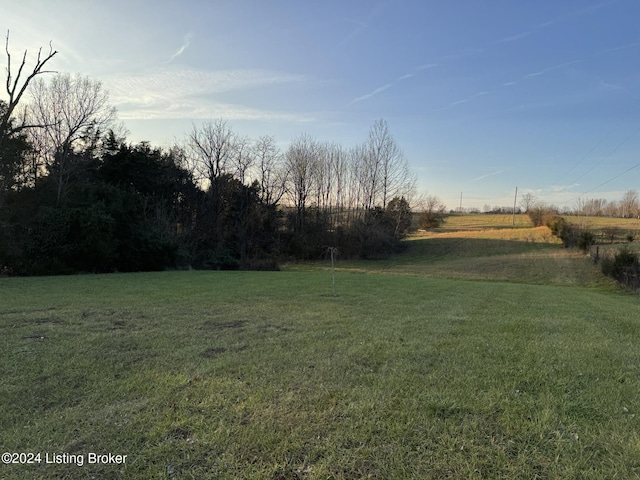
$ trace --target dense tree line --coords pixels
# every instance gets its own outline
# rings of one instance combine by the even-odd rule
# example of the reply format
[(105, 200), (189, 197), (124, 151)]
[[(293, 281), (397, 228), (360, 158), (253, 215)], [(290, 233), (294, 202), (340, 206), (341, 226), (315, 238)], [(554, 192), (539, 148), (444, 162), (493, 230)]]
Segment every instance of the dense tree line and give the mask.
[(547, 212), (566, 215), (585, 216), (629, 218), (640, 218), (640, 198), (636, 189), (628, 189), (619, 200), (609, 200), (601, 198), (595, 198), (591, 199), (579, 197), (574, 207), (568, 206), (561, 208), (554, 205), (550, 205), (542, 201), (531, 193), (527, 193), (521, 197), (520, 203), (525, 213), (533, 213), (538, 216), (542, 213)]
[(151, 270), (194, 267), (215, 269), (274, 268), (281, 259), (320, 258), (329, 246), (337, 248), (343, 257), (377, 258), (398, 250), (400, 240), (410, 227), (410, 201), (414, 188), (414, 179), (402, 154), (383, 119), (375, 123), (364, 143), (349, 149), (300, 134), (283, 153), (273, 137), (265, 136), (255, 140), (237, 135), (222, 119), (194, 126), (181, 145), (165, 150), (143, 143), (129, 144), (100, 83), (78, 75), (55, 74), (46, 81), (38, 77), (43, 62), (39, 61), (34, 73), (18, 88), (19, 75), (6, 85), (23, 93), (30, 81), (30, 101), (18, 109), (15, 95), (0, 104), (0, 270), (12, 274), (43, 274)]

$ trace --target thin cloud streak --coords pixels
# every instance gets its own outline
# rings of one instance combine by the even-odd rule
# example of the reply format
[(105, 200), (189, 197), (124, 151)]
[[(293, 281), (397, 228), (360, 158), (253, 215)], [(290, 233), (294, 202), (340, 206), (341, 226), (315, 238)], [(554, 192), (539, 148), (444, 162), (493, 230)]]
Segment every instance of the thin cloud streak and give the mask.
[(485, 175), (483, 175), (472, 180), (470, 181), (475, 182), (481, 180), (485, 178), (501, 174), (505, 170), (499, 170)]
[(432, 64), (423, 64), (416, 67), (416, 70), (420, 71), (424, 70), (429, 69), (440, 66), (440, 64), (436, 63)]
[(530, 31), (526, 31), (521, 33), (512, 36), (506, 37), (498, 41), (498, 43), (507, 43), (522, 39), (532, 34), (532, 32)]
[(375, 5), (372, 10), (370, 10), (366, 17), (364, 21), (362, 21), (355, 19), (344, 19), (344, 21), (355, 24), (356, 26), (345, 38), (338, 43), (339, 47), (344, 47), (358, 36), (364, 30), (368, 28), (371, 22), (379, 13), (386, 6), (386, 2), (382, 2)]
[(299, 123), (313, 122), (317, 120), (312, 114), (294, 114), (285, 112), (262, 110), (249, 107), (221, 102), (185, 99), (156, 101), (150, 106), (141, 105), (131, 108), (119, 109), (118, 115), (121, 120), (159, 120), (199, 119), (222, 118), (233, 120), (257, 120), (262, 121), (275, 120)]
[(120, 119), (157, 119), (204, 118), (223, 115), (227, 118), (238, 119), (279, 119), (308, 121), (308, 116), (265, 111), (245, 106), (227, 104), (222, 99), (213, 101), (205, 97), (212, 95), (221, 94), (232, 91), (303, 81), (306, 77), (276, 71), (256, 70), (232, 70), (206, 71), (189, 69), (165, 68), (143, 74), (106, 79), (104, 83), (110, 92), (111, 98), (118, 109)]
[(545, 69), (527, 74), (521, 78), (524, 79), (530, 78), (542, 75), (552, 71), (560, 69), (575, 64), (580, 63), (585, 61), (585, 59), (578, 59), (572, 61), (566, 62), (549, 67)]
[(410, 72), (406, 74), (400, 76), (395, 79), (395, 81), (386, 84), (378, 88), (371, 92), (356, 98), (352, 100), (349, 104), (350, 105), (366, 100), (390, 88), (403, 81), (415, 76), (417, 71), (421, 71), (439, 66), (439, 64), (424, 64), (426, 65), (421, 65), (415, 68), (415, 72)]
[(191, 40), (193, 38), (193, 34), (191, 33), (187, 33), (184, 38), (184, 40), (182, 46), (171, 56), (167, 62), (164, 62), (167, 64), (171, 62), (176, 58), (183, 54), (186, 49), (190, 46)]
[(553, 185), (550, 187), (550, 191), (554, 193), (557, 193), (564, 192), (579, 186), (581, 184), (577, 183), (574, 183), (570, 185)]
[(210, 71), (190, 69), (165, 68), (142, 74), (106, 79), (104, 83), (110, 91), (112, 98), (117, 102), (135, 101), (142, 97), (177, 97), (225, 92), (261, 86), (304, 81), (304, 76), (265, 70), (226, 70)]
[(491, 93), (488, 91), (481, 91), (469, 97), (462, 99), (457, 100), (444, 107), (434, 110), (434, 112), (439, 112), (447, 110), (461, 104), (467, 103), (478, 97), (489, 95)]
[(387, 84), (382, 86), (369, 93), (356, 98), (350, 102), (350, 105), (354, 104), (359, 102), (370, 98), (386, 90), (392, 86), (392, 82)]

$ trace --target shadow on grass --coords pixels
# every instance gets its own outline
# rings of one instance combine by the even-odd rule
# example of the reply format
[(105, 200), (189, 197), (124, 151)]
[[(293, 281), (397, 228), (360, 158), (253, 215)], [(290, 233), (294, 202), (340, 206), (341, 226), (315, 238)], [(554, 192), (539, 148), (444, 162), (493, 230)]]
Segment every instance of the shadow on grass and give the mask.
[(435, 238), (415, 239), (407, 242), (409, 247), (405, 254), (393, 258), (400, 263), (408, 260), (412, 261), (431, 262), (445, 260), (456, 260), (464, 258), (484, 257), (502, 255), (515, 255), (536, 253), (545, 251), (552, 252), (561, 252), (565, 250), (562, 246), (542, 242), (469, 238)]
[(407, 240), (409, 247), (406, 252), (383, 261), (366, 261), (340, 265), (341, 270), (354, 270), (377, 273), (425, 276), (435, 278), (495, 281), (517, 283), (558, 285), (604, 286), (607, 280), (582, 253), (562, 246), (543, 242), (455, 237), (450, 238), (434, 237)]

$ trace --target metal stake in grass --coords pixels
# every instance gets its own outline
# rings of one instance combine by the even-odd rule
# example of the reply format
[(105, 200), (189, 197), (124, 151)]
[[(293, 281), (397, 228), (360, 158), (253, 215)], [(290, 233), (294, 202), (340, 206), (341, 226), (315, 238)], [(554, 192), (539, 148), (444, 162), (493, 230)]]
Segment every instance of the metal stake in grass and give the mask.
[(337, 296), (336, 292), (335, 281), (334, 256), (335, 258), (339, 252), (339, 251), (337, 247), (327, 247), (327, 252), (330, 253), (331, 261), (332, 280), (333, 296)]

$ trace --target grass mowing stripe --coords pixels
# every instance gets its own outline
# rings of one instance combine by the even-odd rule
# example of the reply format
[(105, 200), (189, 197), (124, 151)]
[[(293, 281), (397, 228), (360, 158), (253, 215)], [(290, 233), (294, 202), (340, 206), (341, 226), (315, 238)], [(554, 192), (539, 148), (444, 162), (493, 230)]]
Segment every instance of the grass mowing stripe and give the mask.
[(29, 279), (0, 279), (0, 292), (12, 291), (0, 308), (2, 391), (0, 398), (0, 442), (6, 449), (80, 453), (95, 451), (130, 454), (127, 464), (86, 467), (65, 465), (3, 466), (0, 475), (9, 478), (65, 478), (80, 474), (111, 478), (536, 478), (630, 478), (637, 474), (640, 461), (637, 394), (640, 366), (637, 298), (627, 294), (578, 288), (437, 279), (412, 276), (338, 272), (338, 297), (332, 297), (330, 274), (314, 270), (283, 272), (182, 272)]

